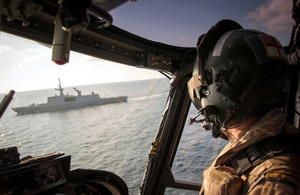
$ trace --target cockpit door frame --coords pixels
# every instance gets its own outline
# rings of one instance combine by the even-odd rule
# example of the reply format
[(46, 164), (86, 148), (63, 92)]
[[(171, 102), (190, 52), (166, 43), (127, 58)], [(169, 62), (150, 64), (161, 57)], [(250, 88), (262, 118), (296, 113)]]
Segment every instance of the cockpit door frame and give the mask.
[(140, 195), (153, 194), (159, 195), (164, 194), (167, 187), (191, 190), (199, 191), (201, 187), (201, 184), (196, 182), (181, 180), (176, 179), (172, 173), (171, 169), (181, 137), (189, 110), (191, 103), (188, 93), (187, 87), (186, 80), (184, 80), (178, 85), (170, 90), (169, 96), (163, 116), (154, 142), (149, 157), (148, 163), (140, 190)]

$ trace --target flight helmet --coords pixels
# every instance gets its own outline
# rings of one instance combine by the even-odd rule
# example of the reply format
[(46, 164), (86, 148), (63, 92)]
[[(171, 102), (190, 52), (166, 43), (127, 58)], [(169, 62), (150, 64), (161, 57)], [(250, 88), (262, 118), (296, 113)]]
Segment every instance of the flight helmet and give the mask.
[[(203, 115), (205, 119), (199, 120), (207, 130), (212, 130), (214, 137), (226, 138), (227, 137), (220, 131), (235, 127), (242, 123), (247, 118), (253, 116), (260, 116), (272, 109), (281, 107), (286, 101), (288, 94), (288, 88), (289, 84), (284, 73), (287, 63), (285, 51), (277, 39), (269, 35), (259, 31), (241, 29), (235, 22), (228, 20), (217, 23), (202, 39), (197, 47), (198, 55), (194, 65), (193, 75), (188, 84), (189, 94), (191, 99), (195, 106), (199, 111), (199, 115)], [(218, 25), (225, 25), (232, 24), (234, 30), (218, 28)], [(218, 29), (224, 32), (215, 33)]]

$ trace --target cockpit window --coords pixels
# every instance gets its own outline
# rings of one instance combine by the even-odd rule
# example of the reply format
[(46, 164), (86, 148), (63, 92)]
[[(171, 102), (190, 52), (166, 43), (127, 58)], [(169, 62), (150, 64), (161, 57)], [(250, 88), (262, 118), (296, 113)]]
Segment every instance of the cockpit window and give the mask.
[[(1, 38), (1, 49), (2, 69), (0, 73), (1, 91), (0, 100), (12, 89), (16, 91), (12, 101), (0, 121), (0, 142), (1, 148), (17, 146), (21, 159), (29, 155), (33, 157), (54, 152), (62, 152), (72, 156), (71, 169), (84, 168), (111, 171), (123, 178), (128, 186), (131, 193), (135, 194), (141, 184), (151, 145), (158, 128), (168, 95), (169, 85), (169, 79), (154, 71), (139, 69), (101, 60), (71, 52), (70, 63), (63, 66), (57, 65), (50, 61), (51, 49), (40, 44), (2, 33)], [(110, 98), (115, 98), (117, 102), (100, 105), (87, 105), (82, 107), (68, 108), (70, 102), (77, 106), (88, 103), (89, 98), (94, 98), (98, 93), (101, 99), (105, 101)], [(60, 102), (59, 79), (63, 90), (64, 100), (68, 99), (73, 101)], [(36, 106), (48, 104), (48, 111), (41, 110)], [(21, 108), (25, 110), (18, 113), (11, 108)], [(80, 90), (81, 100), (76, 90)], [(127, 96), (127, 101), (119, 97)], [(35, 108), (36, 113), (29, 113)], [(56, 110), (57, 106), (61, 109)]]
[[(202, 173), (209, 167), (216, 157), (228, 142), (228, 141), (213, 138), (210, 131), (205, 131), (199, 123), (190, 125), (186, 123), (184, 128), (182, 137), (175, 158), (172, 168), (172, 172), (175, 178), (178, 179), (192, 181), (200, 184), (203, 180)], [(194, 117), (198, 112), (194, 105), (191, 105), (187, 119)], [(170, 192), (174, 193), (178, 193), (177, 189), (169, 189)], [(193, 194), (193, 191), (188, 193)]]

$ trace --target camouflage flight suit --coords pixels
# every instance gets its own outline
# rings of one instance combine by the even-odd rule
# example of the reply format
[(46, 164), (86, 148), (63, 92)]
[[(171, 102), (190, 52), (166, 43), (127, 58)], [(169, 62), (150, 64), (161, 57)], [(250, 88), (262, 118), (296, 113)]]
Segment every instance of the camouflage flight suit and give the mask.
[[(271, 195), (290, 194), (300, 194), (300, 156), (295, 153), (283, 152), (265, 160), (261, 163), (249, 169), (240, 176), (237, 173), (235, 169), (225, 166), (226, 162), (236, 156), (239, 152), (260, 141), (266, 138), (278, 135), (297, 135), (300, 133), (299, 129), (285, 123), (286, 113), (276, 110), (272, 110), (267, 114), (245, 134), (242, 138), (235, 142), (229, 142), (215, 160), (209, 169), (204, 172), (204, 182), (200, 194), (210, 195), (217, 194), (224, 194), (228, 195), (235, 194), (246, 194), (250, 195), (267, 194)], [(218, 189), (220, 185), (229, 181), (229, 180), (233, 180), (225, 185), (224, 189)], [(217, 170), (220, 172), (215, 172)]]
[(287, 54), (288, 64), (291, 65), (296, 65), (300, 64), (300, 23), (296, 23), (298, 24), (294, 26), (292, 31), (291, 38), (289, 45), (285, 47), (286, 52)]

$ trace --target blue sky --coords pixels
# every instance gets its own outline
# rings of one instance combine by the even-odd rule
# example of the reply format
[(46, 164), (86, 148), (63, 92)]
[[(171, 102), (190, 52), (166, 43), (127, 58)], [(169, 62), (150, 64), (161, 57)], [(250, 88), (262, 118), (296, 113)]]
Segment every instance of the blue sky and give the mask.
[[(292, 27), (291, 13), (292, 5), (292, 0), (138, 0), (125, 3), (110, 12), (114, 20), (112, 24), (137, 35), (156, 41), (173, 45), (194, 47), (199, 36), (204, 33), (214, 24), (222, 19), (231, 19), (241, 24), (244, 28), (261, 30), (275, 36), (284, 45), (288, 44)], [(160, 74), (154, 71), (145, 70), (133, 67), (129, 67), (106, 61), (89, 57), (72, 52), (70, 59), (70, 63), (62, 66), (58, 66), (51, 61), (51, 49), (30, 41), (24, 41), (1, 32), (0, 39), (0, 56), (1, 60), (0, 83), (0, 93), (6, 93), (11, 89), (19, 91), (31, 90), (56, 87), (57, 83), (57, 77), (61, 77), (63, 86), (72, 86), (89, 84), (153, 78), (161, 77)]]
[(148, 38), (162, 42), (183, 46), (194, 46), (197, 40), (198, 36), (204, 33), (214, 24), (223, 19), (231, 19), (241, 24), (244, 28), (261, 30), (276, 36), (284, 45), (288, 43), (292, 26), (291, 14), (292, 4), (292, 0), (136, 0), (138, 1), (129, 2), (117, 8), (111, 12), (114, 18), (114, 25)]

